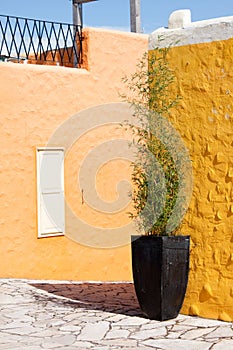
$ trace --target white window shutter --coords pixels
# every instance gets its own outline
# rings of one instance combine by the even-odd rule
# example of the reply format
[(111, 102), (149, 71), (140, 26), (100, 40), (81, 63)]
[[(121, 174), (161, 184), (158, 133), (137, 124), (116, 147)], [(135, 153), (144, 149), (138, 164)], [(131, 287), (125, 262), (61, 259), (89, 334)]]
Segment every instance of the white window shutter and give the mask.
[(64, 197), (64, 149), (60, 148), (37, 148), (37, 193), (38, 215), (38, 237), (44, 237), (64, 234), (65, 228)]

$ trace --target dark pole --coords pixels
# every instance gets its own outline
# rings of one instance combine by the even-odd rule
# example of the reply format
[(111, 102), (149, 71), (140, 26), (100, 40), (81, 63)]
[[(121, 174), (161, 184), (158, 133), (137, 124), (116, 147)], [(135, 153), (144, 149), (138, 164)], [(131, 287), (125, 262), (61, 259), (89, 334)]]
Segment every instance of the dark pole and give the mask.
[(140, 14), (140, 0), (130, 0), (130, 14), (131, 32), (141, 33)]
[[(76, 39), (77, 25), (82, 25), (82, 20), (80, 20), (79, 4), (74, 0), (72, 0), (72, 4), (73, 20), (73, 26), (74, 44), (75, 51), (74, 54), (74, 67), (77, 67), (78, 61), (77, 54), (78, 50), (77, 43)], [(81, 5), (82, 7), (82, 4)]]
[[(87, 2), (98, 1), (96, 0), (72, 0), (72, 4), (73, 20), (73, 29), (75, 44), (74, 43), (75, 47), (77, 53), (78, 52), (77, 49), (76, 32), (77, 26), (83, 27), (83, 12), (82, 7), (83, 3), (89, 3)], [(78, 61), (75, 53), (74, 58), (74, 66), (76, 67), (78, 63)]]
[(73, 23), (76, 27), (76, 25), (80, 25), (82, 28), (83, 24), (82, 7), (82, 3), (77, 0), (73, 0)]
[(73, 24), (76, 25), (80, 25), (82, 28), (83, 24), (83, 19), (82, 6), (83, 4), (95, 1), (98, 1), (96, 0), (72, 0), (73, 8)]

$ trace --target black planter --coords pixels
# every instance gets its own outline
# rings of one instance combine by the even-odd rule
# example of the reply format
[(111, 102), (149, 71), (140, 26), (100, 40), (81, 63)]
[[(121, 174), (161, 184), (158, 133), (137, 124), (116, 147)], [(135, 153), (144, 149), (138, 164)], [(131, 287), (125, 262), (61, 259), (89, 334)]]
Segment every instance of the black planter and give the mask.
[(150, 319), (162, 321), (177, 317), (182, 306), (186, 290), (188, 280), (189, 264), (189, 256), (190, 236), (131, 236), (132, 262), (134, 285), (139, 304), (143, 313)]

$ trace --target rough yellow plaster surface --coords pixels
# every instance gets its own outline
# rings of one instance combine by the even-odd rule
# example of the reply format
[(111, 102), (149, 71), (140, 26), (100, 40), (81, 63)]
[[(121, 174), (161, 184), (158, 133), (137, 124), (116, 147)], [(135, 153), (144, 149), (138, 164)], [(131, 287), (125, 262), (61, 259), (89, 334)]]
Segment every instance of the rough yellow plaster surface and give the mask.
[(182, 233), (191, 235), (191, 253), (189, 283), (182, 312), (190, 314), (230, 321), (233, 321), (233, 99), (233, 73), (232, 68), (233, 46), (233, 39), (230, 40), (176, 47), (171, 48), (169, 60), (177, 78), (177, 84), (175, 88), (182, 97), (179, 107), (174, 110), (171, 119), (172, 123), (181, 135), (189, 151), (193, 166), (193, 172), (194, 182), (193, 193), (189, 209), (182, 227)]

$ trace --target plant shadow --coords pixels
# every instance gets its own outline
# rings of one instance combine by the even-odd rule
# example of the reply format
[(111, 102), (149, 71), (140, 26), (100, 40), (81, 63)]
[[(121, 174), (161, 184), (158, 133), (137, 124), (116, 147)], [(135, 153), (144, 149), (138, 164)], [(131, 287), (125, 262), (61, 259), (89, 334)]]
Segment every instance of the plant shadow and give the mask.
[(76, 307), (84, 308), (90, 310), (99, 310), (107, 312), (132, 316), (145, 317), (141, 311), (135, 292), (133, 283), (110, 283), (112, 282), (104, 283), (78, 283), (73, 282), (69, 283), (31, 283), (32, 286), (43, 290), (54, 295), (66, 298), (79, 303), (75, 303)]

